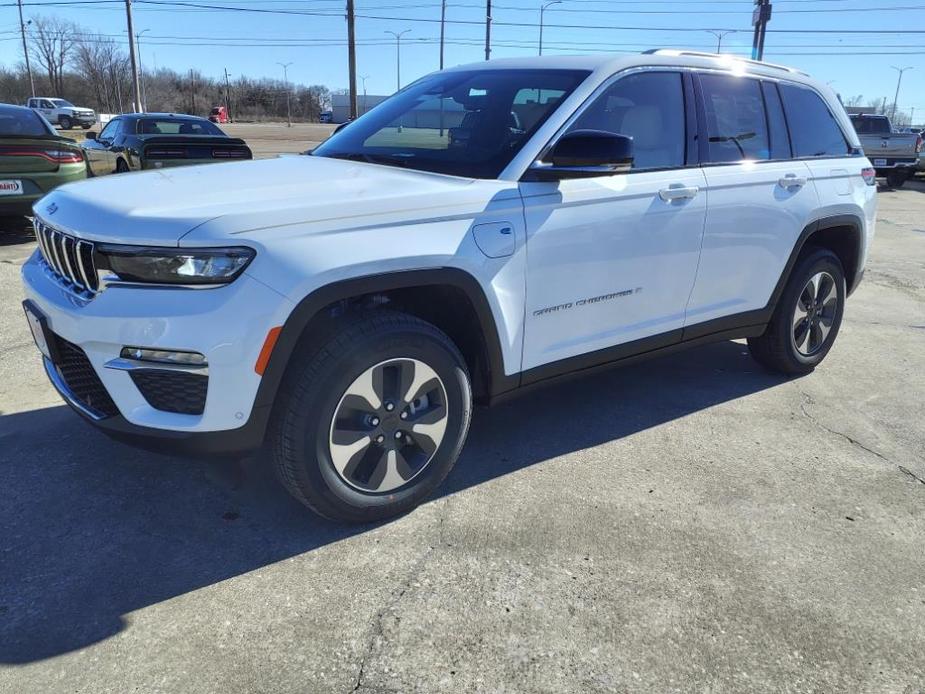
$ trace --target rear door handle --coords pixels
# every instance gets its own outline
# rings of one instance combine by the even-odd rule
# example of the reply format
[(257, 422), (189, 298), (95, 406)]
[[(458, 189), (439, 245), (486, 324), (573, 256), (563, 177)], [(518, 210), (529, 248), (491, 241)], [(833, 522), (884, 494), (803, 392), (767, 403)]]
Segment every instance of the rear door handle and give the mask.
[(787, 174), (787, 175), (779, 179), (778, 183), (782, 188), (800, 187), (805, 186), (808, 180), (804, 177), (799, 177), (794, 174)]
[(680, 184), (673, 184), (668, 188), (659, 190), (659, 196), (663, 201), (668, 202), (684, 199), (692, 199), (698, 194), (699, 188), (695, 186), (687, 187)]

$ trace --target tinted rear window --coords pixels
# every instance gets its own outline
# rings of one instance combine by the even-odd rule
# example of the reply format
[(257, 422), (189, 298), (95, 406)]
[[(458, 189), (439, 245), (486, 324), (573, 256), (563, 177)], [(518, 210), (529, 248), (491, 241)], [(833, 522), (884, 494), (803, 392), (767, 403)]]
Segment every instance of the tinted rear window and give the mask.
[(823, 100), (811, 89), (788, 84), (779, 84), (780, 92), (789, 126), (795, 157), (835, 157), (848, 155), (851, 149), (836, 120)]
[(852, 123), (855, 129), (858, 134), (889, 134), (891, 130), (889, 118), (883, 117), (851, 117)]
[(47, 128), (41, 117), (31, 110), (23, 108), (6, 108), (0, 107), (0, 136), (26, 136), (41, 137), (55, 134)]
[(136, 123), (136, 134), (189, 135), (223, 136), (226, 134), (208, 120), (198, 120), (143, 118)]

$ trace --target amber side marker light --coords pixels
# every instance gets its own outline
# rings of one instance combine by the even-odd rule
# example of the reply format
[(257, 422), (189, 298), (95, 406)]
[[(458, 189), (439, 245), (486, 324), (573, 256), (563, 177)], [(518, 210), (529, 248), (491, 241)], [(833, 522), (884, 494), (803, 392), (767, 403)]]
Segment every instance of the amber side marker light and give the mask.
[(262, 376), (264, 373), (269, 362), (270, 357), (283, 327), (279, 326), (271, 329), (268, 333), (254, 367), (257, 374)]

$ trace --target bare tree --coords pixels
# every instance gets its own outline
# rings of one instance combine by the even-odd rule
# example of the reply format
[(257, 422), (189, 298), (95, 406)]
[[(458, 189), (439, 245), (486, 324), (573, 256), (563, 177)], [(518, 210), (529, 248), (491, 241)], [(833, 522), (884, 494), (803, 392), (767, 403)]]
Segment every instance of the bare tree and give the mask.
[(106, 112), (112, 112), (119, 107), (118, 93), (122, 84), (116, 82), (121, 76), (126, 58), (113, 40), (100, 36), (83, 37), (76, 45), (74, 65), (78, 73), (92, 89), (98, 108)]
[(31, 42), (36, 55), (36, 60), (48, 75), (49, 85), (55, 96), (63, 95), (65, 69), (69, 63), (76, 39), (77, 28), (74, 23), (55, 17), (33, 17), (32, 22)]

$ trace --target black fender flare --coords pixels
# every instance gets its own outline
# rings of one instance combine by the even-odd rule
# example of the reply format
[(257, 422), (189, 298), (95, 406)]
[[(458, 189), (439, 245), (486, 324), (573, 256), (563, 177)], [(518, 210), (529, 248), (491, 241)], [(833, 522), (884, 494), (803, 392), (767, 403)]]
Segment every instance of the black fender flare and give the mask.
[[(860, 263), (862, 248), (864, 223), (860, 217), (850, 214), (823, 217), (808, 224), (801, 233), (793, 249), (785, 267), (768, 303), (769, 318), (783, 292), (794, 266), (802, 251), (813, 235), (826, 229), (848, 227), (852, 229), (855, 256)], [(847, 278), (848, 282), (847, 293), (852, 293), (860, 280), (860, 274), (856, 267), (853, 275)]]
[(483, 335), (489, 370), (489, 390), (491, 396), (514, 389), (519, 385), (519, 375), (506, 376), (500, 340), (495, 320), (485, 293), (478, 281), (466, 271), (451, 267), (401, 271), (355, 277), (325, 285), (313, 291), (301, 300), (290, 313), (280, 331), (258, 388), (248, 427), (256, 427), (263, 434), (267, 425), (285, 373), (306, 327), (326, 307), (339, 301), (355, 297), (401, 289), (442, 285), (456, 288), (464, 292), (476, 313)]

